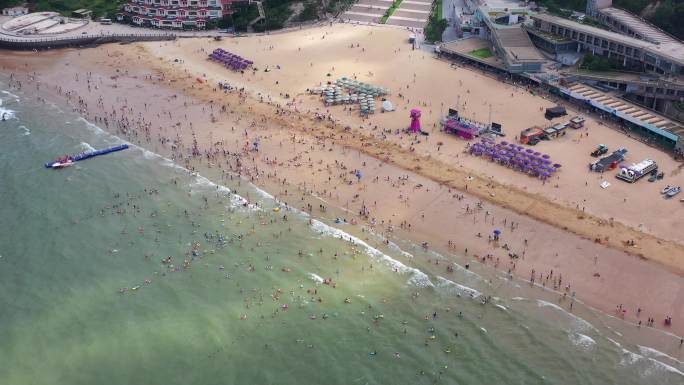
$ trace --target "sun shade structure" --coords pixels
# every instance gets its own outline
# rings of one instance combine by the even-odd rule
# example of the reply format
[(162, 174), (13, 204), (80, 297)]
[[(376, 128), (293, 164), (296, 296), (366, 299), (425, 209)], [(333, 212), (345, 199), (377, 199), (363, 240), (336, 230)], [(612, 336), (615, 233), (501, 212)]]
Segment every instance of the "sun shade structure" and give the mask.
[(209, 59), (218, 62), (222, 64), (227, 68), (231, 69), (234, 71), (241, 71), (246, 69), (253, 65), (253, 61), (243, 58), (240, 56), (229, 52), (220, 48), (216, 48), (209, 56)]
[[(322, 87), (316, 87), (306, 90), (312, 94), (320, 95), (324, 101), (325, 106), (345, 104), (358, 104), (360, 113), (363, 115), (376, 113), (376, 103), (375, 98), (382, 97), (389, 93), (389, 89), (384, 88), (361, 82), (346, 77), (342, 77), (334, 81), (329, 81), (327, 85)], [(383, 109), (383, 111), (390, 111), (393, 109)]]
[(497, 143), (493, 139), (487, 138), (481, 138), (481, 141), (469, 146), (468, 150), (470, 154), (487, 158), (491, 161), (537, 178), (544, 180), (560, 170), (561, 164), (555, 163), (551, 160), (549, 155), (533, 151), (504, 141)]

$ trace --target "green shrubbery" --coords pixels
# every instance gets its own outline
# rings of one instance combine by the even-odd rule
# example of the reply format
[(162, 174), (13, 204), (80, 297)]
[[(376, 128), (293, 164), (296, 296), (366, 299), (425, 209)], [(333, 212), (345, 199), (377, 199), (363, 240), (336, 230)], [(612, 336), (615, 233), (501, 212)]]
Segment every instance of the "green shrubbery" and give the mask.
[(296, 16), (296, 21), (303, 22), (314, 20), (316, 20), (318, 17), (319, 4), (317, 0), (307, 0), (304, 4), (304, 8), (300, 14)]
[(53, 11), (58, 12), (66, 16), (70, 16), (73, 11), (78, 9), (85, 8), (91, 10), (93, 13), (93, 18), (105, 17), (108, 18), (115, 18), (116, 13), (120, 12), (121, 7), (127, 1), (123, 0), (35, 0), (28, 3), (33, 11)]
[(442, 18), (441, 15), (442, 1), (438, 0), (434, 5), (426, 26), (424, 30), (425, 39), (429, 42), (434, 42), (441, 41), (444, 32), (448, 25), (448, 21)]
[(603, 57), (591, 54), (587, 54), (584, 58), (580, 68), (595, 71), (606, 71), (610, 70), (614, 68), (609, 60)]
[(326, 12), (333, 15), (337, 15), (345, 11), (351, 7), (357, 0), (329, 0), (326, 7)]

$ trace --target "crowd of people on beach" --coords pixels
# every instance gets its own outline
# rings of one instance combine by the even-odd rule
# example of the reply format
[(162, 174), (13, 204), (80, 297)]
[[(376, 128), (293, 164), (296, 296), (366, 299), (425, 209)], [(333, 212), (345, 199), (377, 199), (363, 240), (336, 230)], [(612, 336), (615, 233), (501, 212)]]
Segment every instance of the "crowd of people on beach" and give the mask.
[[(55, 85), (51, 91), (61, 96), (79, 113), (110, 131), (144, 147), (150, 147), (193, 172), (206, 168), (216, 170), (222, 181), (239, 185), (240, 178), (277, 192), (276, 198), (315, 216), (326, 216), (329, 204), (319, 204), (317, 213), (311, 201), (336, 202), (343, 223), (355, 224), (359, 221), (388, 240), (397, 235), (408, 236), (414, 231), (414, 218), (396, 220), (380, 217), (377, 199), (367, 199), (368, 190), (379, 184), (396, 192), (395, 201), (408, 208), (413, 202), (412, 195), (424, 187), (411, 175), (390, 176), (378, 171), (377, 175), (360, 177), (360, 168), (368, 165), (349, 165), (335, 156), (325, 160), (319, 154), (327, 152), (344, 156), (353, 151), (344, 144), (351, 140), (364, 140), (349, 130), (339, 131), (343, 124), (331, 111), (304, 110), (294, 97), (281, 94), (279, 98), (264, 94), (252, 95), (247, 89), (222, 81), (214, 87), (208, 86), (215, 97), (207, 104), (186, 95), (170, 94), (156, 100), (134, 101), (125, 96), (125, 92), (108, 95), (103, 90), (113, 87), (124, 87), (131, 74), (118, 70), (110, 79), (90, 72), (72, 75), (78, 90)], [(525, 259), (528, 250), (535, 250), (524, 234), (524, 243), (517, 244), (485, 232), (487, 239), (479, 232), (472, 237), (483, 240), (476, 247), (489, 252), (475, 252), (459, 246), (459, 241), (450, 239), (444, 247), (447, 252), (464, 255), (481, 264), (506, 273), (513, 280), (518, 264)], [(439, 187), (463, 208), (456, 217), (463, 221), (472, 219), (473, 227), (482, 228), (484, 223), (490, 228), (501, 226), (510, 232), (521, 231), (518, 223), (507, 218), (495, 218), (483, 201), (465, 195), (467, 191), (461, 192)], [(532, 285), (558, 293), (559, 303), (571, 298), (567, 306), (571, 311), (577, 295), (559, 271), (537, 271), (532, 267), (529, 281)], [(326, 181), (309, 183), (289, 180), (284, 171), (293, 169), (308, 173), (328, 174)], [(144, 80), (160, 86), (170, 81), (163, 72), (146, 74)], [(34, 83), (38, 90), (41, 84), (35, 74), (22, 81), (12, 74), (11, 85), (20, 89), (25, 83)], [(267, 129), (273, 125), (287, 127), (295, 124), (303, 126), (292, 132), (275, 134)], [(207, 131), (195, 128), (206, 124), (221, 125), (226, 132), (209, 132), (207, 137), (197, 137)], [(396, 131), (394, 135), (404, 135), (412, 152), (422, 140)], [(264, 147), (281, 148), (288, 157), (263, 151)], [(342, 186), (358, 187), (356, 193), (347, 198)], [(324, 130), (307, 129), (316, 121), (331, 128)], [(389, 133), (375, 126), (372, 130), (379, 139)], [(184, 86), (189, 95), (201, 87), (193, 83)], [(378, 167), (380, 171), (389, 158), (379, 157)], [(272, 117), (256, 112), (257, 108), (270, 110)], [(442, 263), (447, 273), (453, 272), (452, 263)], [(649, 316), (645, 326), (654, 326), (653, 318)], [(429, 264), (439, 265), (439, 259), (428, 259)], [(426, 101), (418, 101), (424, 108), (432, 106)], [(667, 316), (664, 326), (670, 326), (673, 320)], [(165, 265), (173, 265), (171, 259), (161, 260)], [(425, 250), (429, 241), (419, 240)], [(251, 203), (250, 195), (246, 192), (244, 198)], [(258, 101), (260, 106), (251, 106), (252, 101)], [(641, 324), (641, 319), (633, 318), (633, 322)], [(624, 318), (627, 309), (620, 309)], [(426, 220), (424, 212), (419, 221)], [(185, 259), (182, 266), (191, 264)], [(283, 213), (283, 220), (287, 221), (287, 214)], [(639, 307), (636, 317), (643, 311)]]

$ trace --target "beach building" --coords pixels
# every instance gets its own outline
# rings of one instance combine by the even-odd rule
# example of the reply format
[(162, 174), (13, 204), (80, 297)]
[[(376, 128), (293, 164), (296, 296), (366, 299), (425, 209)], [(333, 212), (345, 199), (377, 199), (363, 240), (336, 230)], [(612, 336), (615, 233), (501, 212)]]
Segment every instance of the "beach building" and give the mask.
[(72, 12), (72, 17), (82, 19), (90, 19), (92, 16), (92, 10), (86, 9), (78, 9)]
[[(472, 17), (469, 21), (469, 38), (450, 42), (440, 45), (440, 53), (459, 58), (498, 71), (515, 74), (542, 72), (542, 65), (547, 61), (541, 54), (526, 32), (524, 25), (532, 22), (529, 16), (534, 13), (526, 8), (493, 8), (486, 5), (481, 5), (474, 9)], [(469, 7), (474, 7), (477, 3), (470, 2)]]
[(25, 6), (17, 6), (15, 7), (11, 7), (2, 9), (2, 15), (5, 16), (9, 16), (13, 17), (25, 15), (29, 13), (29, 9)]
[(645, 138), (650, 142), (661, 146), (669, 150), (680, 152), (684, 151), (684, 127), (678, 122), (661, 115), (653, 111), (629, 102), (611, 92), (603, 91), (587, 84), (578, 83), (574, 84), (565, 84), (558, 87), (562, 96), (580, 103), (583, 107), (600, 113), (608, 119), (619, 121), (635, 133)]
[(124, 19), (129, 18), (131, 23), (141, 26), (158, 28), (189, 29), (204, 29), (209, 21), (217, 20), (228, 14), (232, 14), (232, 5), (238, 1), (230, 0), (132, 0), (123, 6), (123, 12), (118, 19)]
[(530, 22), (531, 11), (527, 9), (497, 9), (486, 6), (479, 6), (475, 12), (474, 19), (478, 24), (480, 37), (490, 41), (496, 54), (502, 59), (507, 70), (512, 73), (531, 72), (538, 72), (542, 70), (542, 64), (546, 61), (534, 45), (523, 27)]
[(612, 31), (638, 39), (658, 44), (672, 44), (681, 43), (674, 37), (638, 16), (622, 9), (612, 7), (612, 0), (587, 0), (587, 13), (595, 20)]
[[(536, 35), (540, 41), (544, 41), (543, 47), (550, 48), (554, 51), (563, 51), (565, 47), (570, 48), (574, 47), (578, 52), (583, 51), (605, 57), (623, 67), (662, 75), (677, 76), (684, 76), (684, 43), (674, 40), (660, 43), (636, 38), (623, 33), (619, 33), (580, 23), (548, 14), (537, 14), (531, 16), (533, 23), (532, 34), (540, 30)], [(577, 44), (572, 46), (571, 41)]]
[(612, 0), (587, 0), (587, 14), (599, 24), (601, 28), (546, 14), (536, 14), (531, 16), (533, 23), (526, 28), (536, 46), (548, 53), (556, 55), (556, 60), (567, 65), (575, 64), (586, 52), (609, 59), (618, 70), (598, 71), (574, 69), (560, 71), (564, 81), (558, 87), (560, 93), (578, 101), (595, 110), (600, 110), (612, 119), (617, 119), (651, 141), (680, 153), (684, 147), (684, 129), (680, 123), (684, 117), (678, 106), (684, 102), (684, 43), (627, 11), (612, 7)]

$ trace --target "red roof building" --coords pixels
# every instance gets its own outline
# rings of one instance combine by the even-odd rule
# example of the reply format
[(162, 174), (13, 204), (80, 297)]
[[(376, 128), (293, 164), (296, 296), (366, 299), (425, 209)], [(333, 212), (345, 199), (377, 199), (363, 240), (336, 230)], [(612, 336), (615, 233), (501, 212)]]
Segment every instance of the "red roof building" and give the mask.
[(135, 25), (159, 28), (194, 29), (202, 29), (206, 27), (207, 22), (221, 19), (225, 15), (233, 14), (232, 7), (234, 3), (243, 2), (248, 2), (252, 0), (130, 0), (124, 6), (118, 20), (129, 20)]

